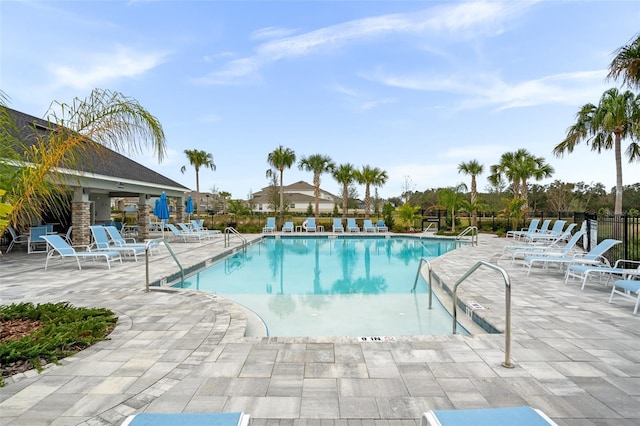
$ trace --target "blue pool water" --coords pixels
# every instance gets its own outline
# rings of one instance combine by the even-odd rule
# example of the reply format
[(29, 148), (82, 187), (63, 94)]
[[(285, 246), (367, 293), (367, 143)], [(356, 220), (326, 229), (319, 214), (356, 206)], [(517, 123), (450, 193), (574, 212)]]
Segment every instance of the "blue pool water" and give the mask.
[(431, 335), (450, 334), (452, 329), (451, 315), (434, 299), (433, 309), (428, 309), (427, 286), (421, 277), (415, 293), (411, 292), (421, 257), (433, 258), (456, 248), (457, 242), (449, 240), (385, 237), (370, 238), (268, 237), (246, 249), (246, 253), (237, 253), (186, 279), (183, 286), (217, 294), (247, 307), (260, 316), (266, 325), (270, 336), (391, 336), (427, 334)]

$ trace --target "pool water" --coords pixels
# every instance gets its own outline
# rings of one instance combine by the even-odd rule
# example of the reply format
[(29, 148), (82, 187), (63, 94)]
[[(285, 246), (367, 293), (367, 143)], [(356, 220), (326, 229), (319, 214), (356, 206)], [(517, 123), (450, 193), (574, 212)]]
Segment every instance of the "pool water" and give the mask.
[(370, 336), (431, 335), (450, 334), (452, 330), (452, 316), (434, 299), (433, 309), (428, 309), (428, 296), (426, 282), (420, 277), (416, 292), (411, 292), (421, 258), (431, 259), (456, 248), (459, 242), (447, 240), (390, 237), (344, 238), (294, 237), (279, 238), (268, 237), (247, 248), (246, 253), (237, 253), (186, 279), (184, 287), (217, 294), (251, 309), (265, 322), (269, 336)]

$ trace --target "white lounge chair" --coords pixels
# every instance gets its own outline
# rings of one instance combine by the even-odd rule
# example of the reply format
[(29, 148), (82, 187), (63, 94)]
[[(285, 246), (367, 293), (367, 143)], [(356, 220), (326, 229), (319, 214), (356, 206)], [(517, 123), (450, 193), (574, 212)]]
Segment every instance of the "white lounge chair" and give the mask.
[[(568, 266), (565, 278), (565, 283), (567, 283), (570, 277), (582, 279), (581, 289), (584, 289), (585, 286), (590, 274), (598, 275), (601, 283), (603, 279), (606, 275), (607, 279), (604, 284), (606, 287), (612, 278), (627, 279), (632, 279), (640, 276), (640, 261), (636, 261), (623, 259), (620, 259), (615, 262), (613, 266), (609, 266), (603, 265), (599, 266), (579, 264), (573, 264)], [(636, 265), (636, 267), (626, 267), (625, 266)]]
[(380, 232), (388, 232), (388, 228), (385, 223), (384, 220), (378, 220), (376, 224), (377, 231)]
[(519, 230), (507, 231), (506, 236), (507, 238), (510, 237), (517, 239), (523, 234), (529, 232), (535, 232), (540, 222), (540, 218), (533, 218), (530, 222), (528, 227), (526, 228), (522, 228)]
[(303, 229), (305, 229), (307, 233), (308, 232), (316, 232), (318, 229), (316, 225), (315, 218), (307, 218), (303, 223)]
[(533, 231), (524, 232), (518, 235), (518, 239), (521, 240), (530, 241), (531, 237), (544, 234), (548, 232), (550, 224), (551, 224), (551, 219), (547, 219), (542, 222), (542, 223), (538, 229), (534, 229)]
[(344, 232), (344, 227), (340, 218), (334, 218), (333, 221), (332, 230), (334, 233), (339, 232), (345, 233)]
[(192, 219), (191, 224), (195, 231), (199, 232), (203, 232), (213, 237), (217, 236), (222, 234), (223, 233), (219, 230), (215, 229), (208, 229), (203, 226), (203, 220), (193, 220)]
[(275, 232), (276, 228), (276, 218), (274, 217), (268, 217), (265, 225), (262, 230), (263, 233), (270, 233)]
[(49, 260), (57, 256), (63, 260), (68, 257), (73, 258), (77, 261), (78, 268), (81, 269), (80, 258), (91, 259), (95, 262), (96, 259), (102, 258), (106, 260), (109, 270), (111, 262), (118, 260), (121, 262), (121, 256), (120, 252), (114, 251), (88, 251), (78, 252), (59, 235), (46, 235), (41, 237), (47, 242), (52, 249), (47, 254), (45, 265), (45, 270), (47, 269)]
[(357, 226), (355, 218), (347, 218), (347, 231), (350, 232), (360, 232), (360, 228)]
[(104, 226), (98, 225), (94, 225), (89, 227), (94, 241), (89, 247), (91, 251), (116, 251), (126, 255), (133, 256), (136, 262), (138, 261), (138, 254), (145, 254), (145, 247), (143, 246), (122, 245), (112, 244)]
[[(136, 242), (135, 238), (129, 237), (127, 238), (123, 237), (116, 227), (111, 225), (103, 226), (110, 239), (115, 245), (127, 247), (146, 247), (146, 243), (142, 242)], [(155, 245), (151, 246), (155, 248)]]
[(373, 225), (372, 221), (368, 219), (364, 219), (363, 222), (363, 228), (362, 228), (365, 233), (368, 232), (377, 232), (377, 228)]
[(289, 221), (288, 221), (286, 222), (285, 222), (281, 230), (283, 232), (292, 232), (294, 231), (294, 227), (293, 222)]
[(621, 241), (612, 239), (605, 239), (583, 256), (545, 256), (541, 255), (525, 256), (523, 268), (524, 267), (528, 268), (527, 276), (529, 275), (532, 267), (535, 264), (542, 264), (545, 268), (550, 264), (555, 264), (560, 267), (564, 266), (568, 266), (572, 264), (599, 265), (610, 266), (608, 261), (603, 255), (615, 245), (621, 243)]
[(615, 293), (624, 297), (635, 301), (635, 304), (633, 314), (637, 314), (640, 303), (640, 281), (626, 279), (628, 280), (618, 280), (614, 282), (612, 291), (609, 299), (609, 303), (612, 303), (613, 297)]
[(421, 419), (420, 426), (527, 426), (557, 426), (557, 424), (544, 413), (541, 410), (526, 406), (520, 407), (491, 408), (473, 409), (445, 410), (431, 410), (423, 414)]
[(532, 245), (514, 249), (511, 254), (512, 264), (516, 258), (523, 258), (526, 256), (568, 256), (578, 254), (575, 250), (577, 244), (584, 235), (584, 231), (577, 231), (566, 244), (562, 245), (558, 244), (563, 240), (558, 239), (554, 240), (552, 244), (546, 245)]
[(188, 242), (190, 240), (198, 240), (200, 243), (204, 237), (205, 238), (202, 234), (189, 232), (184, 232), (180, 230), (174, 225), (170, 223), (167, 223), (166, 226), (176, 238), (182, 239), (184, 242)]
[(559, 238), (563, 233), (564, 226), (567, 222), (564, 220), (555, 220), (553, 227), (549, 230), (542, 232), (527, 233), (523, 236), (527, 241), (546, 240), (553, 240)]

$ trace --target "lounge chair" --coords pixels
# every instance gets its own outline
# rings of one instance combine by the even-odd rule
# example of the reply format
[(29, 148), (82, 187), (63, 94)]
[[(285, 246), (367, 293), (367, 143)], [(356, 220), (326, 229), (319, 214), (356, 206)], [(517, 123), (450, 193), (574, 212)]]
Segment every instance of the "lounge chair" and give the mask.
[(332, 232), (340, 232), (344, 233), (344, 227), (340, 218), (335, 218), (333, 219)]
[(136, 242), (134, 238), (131, 237), (127, 238), (123, 237), (116, 227), (110, 225), (108, 226), (104, 226), (105, 231), (106, 231), (114, 245), (125, 247), (146, 247), (146, 243), (140, 242)]
[(315, 223), (315, 218), (310, 218), (306, 219), (302, 226), (306, 231), (307, 232), (316, 232), (317, 230), (316, 221)]
[(74, 258), (77, 262), (79, 270), (81, 269), (80, 258), (97, 260), (95, 259), (102, 258), (106, 260), (109, 270), (111, 262), (118, 260), (121, 262), (121, 254), (117, 251), (88, 251), (78, 252), (59, 235), (46, 235), (41, 237), (45, 240), (52, 249), (47, 254), (45, 265), (45, 270), (47, 269), (49, 260), (57, 255), (57, 256), (63, 260), (68, 257)]
[(208, 229), (203, 226), (203, 220), (193, 220), (192, 219), (191, 224), (195, 231), (199, 232), (203, 232), (208, 234), (211, 236), (221, 235), (223, 233), (219, 230), (215, 229)]
[(527, 233), (522, 237), (529, 241), (544, 240), (553, 240), (559, 238), (563, 234), (563, 230), (566, 223), (566, 220), (555, 220), (553, 227), (549, 230), (542, 232)]
[(368, 232), (377, 232), (377, 228), (373, 225), (372, 221), (368, 219), (364, 219), (366, 220), (363, 220), (363, 230), (365, 233)]
[(519, 230), (507, 231), (506, 236), (507, 238), (511, 236), (512, 237), (517, 239), (523, 234), (529, 232), (535, 232), (540, 222), (540, 218), (533, 218), (530, 222), (528, 228), (522, 228)]
[(350, 232), (360, 232), (360, 228), (357, 226), (355, 218), (347, 218), (347, 231)]
[(549, 227), (551, 223), (551, 219), (547, 219), (542, 222), (542, 223), (538, 229), (534, 229), (533, 231), (525, 232), (522, 233), (518, 235), (518, 239), (520, 240), (531, 241), (531, 238), (535, 236), (536, 235), (542, 235), (547, 233), (549, 229)]
[(11, 226), (8, 226), (7, 229), (12, 239), (7, 249), (6, 253), (8, 253), (12, 250), (14, 246), (22, 244), (28, 244), (29, 242), (29, 235), (27, 234), (18, 234), (16, 230)]
[(212, 238), (213, 235), (205, 231), (199, 231), (192, 227), (184, 223), (180, 222), (177, 223), (177, 224), (180, 230), (185, 233), (188, 234), (197, 234), (201, 236), (201, 238)]
[(517, 407), (448, 410), (431, 410), (423, 414), (421, 419), (420, 426), (517, 426), (556, 426), (558, 425), (540, 410), (527, 406)]
[(615, 293), (629, 299), (635, 300), (635, 305), (633, 313), (634, 315), (637, 314), (640, 304), (640, 281), (627, 279), (625, 280), (618, 280), (614, 282), (612, 291), (609, 299), (609, 303), (612, 303), (613, 297)]
[(528, 247), (523, 247), (515, 249), (511, 252), (512, 263), (519, 257), (540, 255), (545, 256), (552, 256), (556, 257), (561, 256), (569, 256), (573, 254), (578, 254), (575, 250), (577, 244), (584, 235), (584, 231), (577, 231), (567, 243), (561, 246), (559, 243), (563, 240), (559, 238), (553, 241), (553, 243), (548, 245), (532, 245)]
[(250, 422), (250, 415), (240, 412), (230, 412), (226, 413), (141, 413), (129, 416), (124, 421), (121, 426), (172, 426), (176, 425), (193, 426), (249, 426)]
[(188, 242), (190, 240), (195, 240), (197, 239), (200, 243), (204, 237), (205, 238), (202, 234), (191, 232), (185, 232), (179, 229), (174, 225), (170, 223), (167, 223), (166, 226), (176, 238), (182, 239), (184, 242)]
[(294, 227), (293, 222), (289, 221), (288, 221), (286, 222), (285, 222), (281, 230), (283, 232), (292, 232), (294, 231)]
[[(606, 287), (612, 278), (616, 277), (620, 279), (632, 279), (635, 277), (640, 277), (640, 261), (636, 261), (623, 259), (620, 259), (615, 262), (613, 266), (600, 266), (577, 264), (569, 265), (565, 276), (565, 283), (567, 283), (570, 277), (583, 279), (581, 288), (583, 290), (590, 274), (599, 275), (600, 282), (602, 283), (602, 278), (606, 276), (607, 280), (604, 284)], [(622, 266), (636, 265), (636, 268), (626, 268)]]
[(31, 227), (29, 232), (27, 248), (29, 254), (34, 253), (43, 253), (47, 252), (47, 242), (40, 237), (48, 235), (48, 230), (47, 226), (39, 226)]
[(90, 251), (116, 251), (126, 255), (133, 256), (136, 262), (138, 261), (138, 254), (145, 254), (145, 246), (118, 245), (111, 242), (104, 226), (98, 225), (94, 225), (89, 227), (94, 241), (89, 247)]
[(275, 232), (276, 228), (276, 218), (274, 217), (268, 217), (265, 225), (262, 230), (263, 233), (270, 233)]
[(527, 275), (530, 274), (531, 268), (534, 264), (539, 263), (546, 267), (550, 264), (556, 264), (560, 267), (566, 265), (568, 266), (573, 264), (598, 265), (610, 266), (608, 261), (603, 255), (615, 245), (621, 243), (621, 241), (612, 239), (605, 239), (593, 248), (587, 253), (582, 256), (545, 256), (541, 255), (525, 256), (523, 267), (527, 267), (528, 269)]
[(376, 224), (377, 231), (380, 232), (388, 232), (388, 228), (385, 223), (384, 220), (378, 220)]

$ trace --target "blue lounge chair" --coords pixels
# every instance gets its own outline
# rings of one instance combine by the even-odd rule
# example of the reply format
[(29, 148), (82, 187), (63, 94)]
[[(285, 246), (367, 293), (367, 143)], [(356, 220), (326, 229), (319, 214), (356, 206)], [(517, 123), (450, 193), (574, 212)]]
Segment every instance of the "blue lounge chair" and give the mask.
[(614, 282), (612, 291), (609, 299), (609, 303), (612, 303), (613, 297), (615, 293), (629, 299), (635, 300), (635, 305), (633, 313), (634, 315), (637, 314), (640, 304), (640, 281), (627, 279), (625, 280), (618, 280)]
[[(583, 279), (581, 289), (584, 289), (588, 278), (590, 274), (599, 275), (600, 281), (602, 283), (602, 278), (606, 276), (607, 280), (603, 285), (608, 285), (612, 278), (616, 277), (622, 279), (632, 279), (640, 276), (640, 261), (636, 261), (623, 259), (618, 259), (612, 267), (605, 265), (596, 266), (592, 265), (576, 264), (569, 265), (565, 278), (565, 283), (567, 283), (570, 277)], [(626, 267), (622, 267), (631, 265), (637, 265), (633, 268)]]
[(200, 243), (204, 237), (202, 234), (190, 232), (184, 232), (171, 223), (166, 224), (167, 227), (175, 237), (181, 239), (185, 242), (192, 240), (198, 240)]
[(172, 426), (176, 425), (193, 426), (249, 426), (250, 422), (250, 416), (242, 412), (230, 412), (228, 413), (140, 413), (127, 417), (121, 426)]
[(214, 235), (208, 233), (204, 231), (199, 231), (192, 227), (191, 227), (184, 223), (180, 222), (177, 223), (177, 224), (179, 228), (183, 233), (188, 234), (196, 234), (200, 236), (202, 238), (210, 238)]
[(377, 228), (375, 227), (370, 219), (364, 219), (363, 222), (363, 231), (366, 232), (377, 232)]
[(584, 231), (577, 231), (567, 243), (560, 247), (559, 243), (563, 240), (559, 239), (554, 240), (550, 245), (531, 245), (528, 247), (522, 247), (514, 249), (511, 254), (512, 262), (513, 263), (517, 257), (534, 256), (540, 255), (543, 256), (552, 256), (556, 257), (561, 256), (569, 256), (576, 253), (575, 250), (577, 244), (584, 235)]
[(525, 258), (523, 267), (527, 267), (528, 269), (527, 275), (530, 274), (531, 268), (534, 264), (539, 263), (546, 267), (550, 264), (556, 264), (561, 267), (565, 265), (569, 266), (573, 264), (598, 265), (611, 266), (603, 255), (615, 245), (621, 243), (621, 241), (612, 239), (605, 239), (593, 248), (589, 252), (582, 256), (546, 256), (540, 255), (526, 256)]
[(388, 232), (388, 228), (385, 223), (384, 220), (378, 220), (376, 224), (377, 231), (380, 232)]
[(522, 234), (529, 232), (535, 232), (540, 222), (540, 218), (533, 218), (529, 224), (529, 228), (522, 228), (521, 230), (517, 231), (507, 231), (506, 236), (507, 237), (519, 238)]
[(77, 262), (79, 270), (81, 269), (80, 258), (96, 260), (98, 258), (102, 258), (106, 260), (109, 270), (111, 261), (119, 260), (121, 263), (121, 256), (120, 252), (114, 251), (88, 251), (78, 252), (71, 246), (59, 235), (46, 235), (41, 237), (43, 239), (47, 242), (52, 249), (47, 254), (45, 265), (45, 270), (47, 269), (49, 260), (52, 258), (57, 256), (63, 260), (68, 257), (74, 258)]
[(294, 231), (294, 227), (293, 222), (289, 221), (288, 221), (286, 222), (285, 222), (281, 230), (283, 232), (292, 232)]
[(205, 228), (203, 224), (203, 220), (192, 220), (191, 223), (194, 230), (198, 232), (202, 232), (206, 233), (211, 236), (221, 235), (223, 233), (219, 230), (215, 229), (209, 229)]
[(536, 235), (542, 235), (547, 233), (549, 229), (549, 227), (551, 223), (551, 219), (547, 219), (542, 222), (542, 223), (538, 229), (534, 229), (533, 231), (524, 232), (518, 235), (518, 239), (521, 240), (530, 241), (531, 238)]
[(360, 232), (360, 228), (357, 226), (355, 218), (347, 218), (347, 231), (350, 232)]
[(47, 252), (47, 244), (45, 240), (40, 237), (44, 236), (48, 234), (48, 230), (47, 226), (39, 226), (31, 227), (29, 232), (27, 248), (29, 254), (32, 253), (43, 253)]
[(144, 254), (145, 250), (145, 246), (133, 246), (112, 244), (104, 226), (98, 225), (94, 225), (89, 227), (94, 241), (89, 247), (91, 251), (97, 250), (98, 251), (116, 251), (126, 255), (133, 256), (136, 262), (138, 261), (137, 254)]
[(305, 232), (316, 232), (317, 230), (316, 221), (315, 223), (315, 218), (307, 218), (303, 224), (303, 228), (307, 231)]
[(340, 218), (334, 218), (333, 221), (332, 230), (334, 233), (337, 232), (344, 232), (344, 227)]
[(420, 426), (532, 426), (556, 426), (558, 425), (540, 410), (525, 406), (520, 407), (491, 408), (477, 409), (443, 410), (430, 410), (422, 415)]
[(146, 243), (140, 242), (135, 242), (135, 239), (131, 237), (127, 238), (124, 238), (115, 226), (108, 225), (110, 226), (103, 226), (113, 244), (118, 246), (127, 247), (146, 247)]
[(265, 225), (262, 230), (263, 233), (270, 233), (275, 232), (276, 228), (276, 218), (274, 217), (268, 217)]
[(556, 239), (562, 235), (566, 220), (555, 220), (553, 227), (549, 230), (542, 232), (528, 233), (523, 237), (529, 241)]

